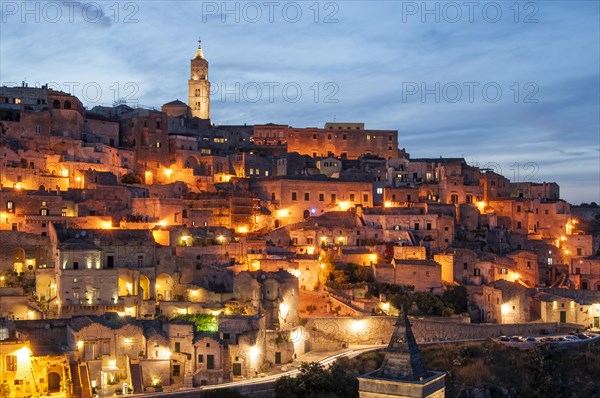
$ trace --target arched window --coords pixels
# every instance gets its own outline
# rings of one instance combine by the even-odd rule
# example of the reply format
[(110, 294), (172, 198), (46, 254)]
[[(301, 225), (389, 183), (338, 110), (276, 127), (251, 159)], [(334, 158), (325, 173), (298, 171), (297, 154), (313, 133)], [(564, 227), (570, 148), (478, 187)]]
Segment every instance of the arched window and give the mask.
[(60, 109), (60, 101), (58, 100), (54, 100), (53, 103), (53, 108), (56, 109)]
[(64, 109), (71, 109), (71, 102), (68, 100), (64, 102)]

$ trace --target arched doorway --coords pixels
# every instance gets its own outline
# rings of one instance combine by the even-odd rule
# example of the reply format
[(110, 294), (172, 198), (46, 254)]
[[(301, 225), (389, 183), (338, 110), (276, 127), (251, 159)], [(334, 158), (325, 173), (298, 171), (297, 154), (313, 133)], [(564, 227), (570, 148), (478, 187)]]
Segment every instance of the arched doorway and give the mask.
[[(53, 151), (57, 154), (63, 154), (63, 155), (68, 153), (67, 147), (66, 143), (62, 142), (55, 144), (52, 148)], [(50, 170), (57, 170), (58, 168), (55, 163), (54, 167), (49, 167)]]
[(24, 268), (25, 258), (25, 253), (24, 249), (20, 248), (15, 248), (13, 254), (14, 261), (13, 265), (13, 269), (15, 273), (20, 274), (24, 271), (23, 266)]
[(589, 281), (585, 280), (583, 280), (581, 281), (581, 285), (580, 289), (583, 290), (588, 290), (590, 285)]
[(49, 393), (56, 392), (60, 392), (61, 390), (61, 376), (56, 372), (50, 372), (48, 375), (48, 391)]
[(184, 167), (186, 168), (190, 168), (195, 170), (199, 169), (200, 162), (199, 161), (195, 156), (190, 156), (185, 160), (185, 164)]
[(155, 296), (157, 300), (172, 301), (174, 281), (171, 276), (165, 273), (157, 275), (156, 279), (155, 290), (156, 294)]
[(324, 151), (327, 157), (334, 157), (336, 153), (336, 149), (334, 145), (330, 143), (327, 143), (324, 148)]
[(148, 277), (144, 275), (140, 275), (140, 279), (139, 283), (140, 291), (142, 292), (142, 296), (143, 300), (149, 300), (150, 298), (150, 282)]

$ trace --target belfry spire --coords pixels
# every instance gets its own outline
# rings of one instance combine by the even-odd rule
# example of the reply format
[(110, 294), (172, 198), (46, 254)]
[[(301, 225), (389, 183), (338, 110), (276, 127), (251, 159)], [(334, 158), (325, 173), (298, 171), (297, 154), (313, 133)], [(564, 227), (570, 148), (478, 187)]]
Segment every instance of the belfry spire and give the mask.
[(408, 316), (407, 311), (404, 309), (399, 316), (396, 322), (392, 337), (388, 346), (380, 371), (381, 376), (389, 378), (395, 378), (405, 380), (418, 380), (427, 376), (427, 371), (422, 361), (419, 348), (416, 342)]
[(202, 49), (202, 42), (201, 37), (199, 37), (197, 51), (196, 49), (196, 53), (193, 59), (197, 59), (200, 58), (204, 59), (204, 57)]
[(445, 394), (445, 373), (427, 370), (423, 364), (418, 346), (416, 342), (408, 316), (407, 309), (403, 308), (396, 321), (390, 342), (385, 352), (385, 356), (380, 369), (358, 377), (359, 383), (359, 398), (443, 398)]

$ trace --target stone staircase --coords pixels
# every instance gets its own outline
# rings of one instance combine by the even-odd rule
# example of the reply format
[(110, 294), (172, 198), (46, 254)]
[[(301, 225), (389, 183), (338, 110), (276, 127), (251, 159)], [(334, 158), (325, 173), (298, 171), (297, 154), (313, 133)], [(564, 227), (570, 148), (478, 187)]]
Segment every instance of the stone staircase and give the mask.
[(90, 383), (89, 371), (86, 364), (79, 364), (79, 375), (81, 382), (81, 398), (92, 398), (92, 391)]
[(228, 343), (224, 343), (222, 359), (223, 378), (223, 382), (228, 382), (232, 381), (231, 370), (232, 369), (231, 360), (229, 349), (229, 345)]
[(70, 362), (69, 366), (71, 375), (72, 387), (72, 395), (75, 397), (82, 398), (82, 391), (81, 382), (79, 374), (79, 368), (77, 363), (75, 362)]
[(143, 393), (143, 386), (141, 366), (139, 361), (133, 361), (133, 359), (130, 363), (130, 371), (132, 387), (134, 394)]

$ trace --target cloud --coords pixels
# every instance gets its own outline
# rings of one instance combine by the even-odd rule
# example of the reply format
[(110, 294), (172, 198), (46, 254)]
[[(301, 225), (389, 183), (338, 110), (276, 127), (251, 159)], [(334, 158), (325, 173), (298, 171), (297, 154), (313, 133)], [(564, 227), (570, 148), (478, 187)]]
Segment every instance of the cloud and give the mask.
[[(297, 83), (303, 88), (302, 100), (294, 103), (285, 100), (280, 91), (273, 102), (213, 98), (212, 117), (217, 124), (280, 122), (296, 126), (319, 126), (328, 120), (363, 121), (369, 128), (398, 129), (400, 145), (414, 156), (461, 156), (480, 163), (497, 162), (511, 178), (511, 164), (533, 162), (539, 165), (539, 179), (561, 183), (563, 195), (573, 200), (598, 201), (599, 129), (599, 4), (595, 2), (542, 2), (534, 15), (538, 23), (524, 23), (524, 17), (533, 10), (521, 8), (517, 23), (512, 9), (502, 2), (503, 18), (497, 23), (486, 23), (478, 9), (474, 22), (463, 19), (455, 23), (429, 18), (424, 24), (420, 15), (404, 18), (402, 2), (335, 2), (336, 8), (325, 9), (326, 3), (319, 3), (317, 16), (311, 2), (301, 4), (303, 17), (296, 23), (287, 22), (279, 9), (270, 22), (263, 8), (263, 19), (253, 24), (240, 8), (239, 23), (232, 14), (223, 23), (223, 2), (135, 2), (103, 3), (97, 23), (87, 23), (80, 12), (96, 3), (80, 3), (74, 24), (62, 19), (59, 23), (22, 23), (20, 16), (0, 15), (8, 21), (1, 24), (0, 61), (1, 80), (20, 83), (25, 77), (30, 82), (97, 82), (103, 89), (102, 103), (111, 104), (118, 88), (120, 97), (127, 94), (124, 84), (137, 83), (139, 103), (155, 107), (177, 98), (186, 101), (189, 64), (200, 34), (210, 66), (209, 78), (214, 84)], [(465, 90), (460, 101), (452, 104), (444, 94), (436, 103), (434, 94), (402, 96), (407, 83), (417, 83), (420, 89), (457, 82), (464, 90), (466, 81), (480, 84), (471, 103)], [(487, 102), (480, 89), (487, 83), (497, 83), (503, 91), (499, 102)], [(323, 83), (337, 84), (336, 103), (324, 103)], [(317, 83), (321, 86), (318, 101), (310, 87)], [(328, 14), (339, 22), (323, 23)], [(219, 7), (213, 12), (207, 12), (208, 4)], [(526, 103), (528, 94), (539, 102)], [(128, 15), (138, 22), (124, 23)]]

